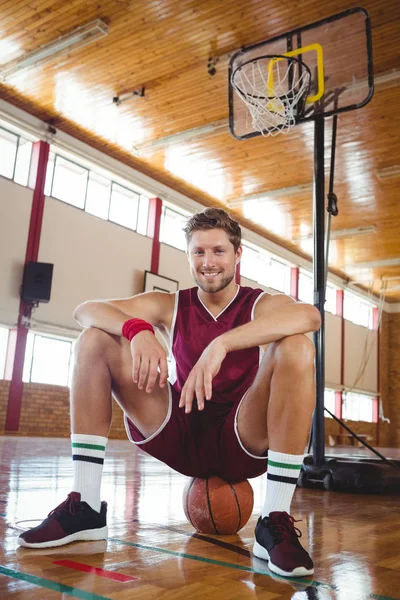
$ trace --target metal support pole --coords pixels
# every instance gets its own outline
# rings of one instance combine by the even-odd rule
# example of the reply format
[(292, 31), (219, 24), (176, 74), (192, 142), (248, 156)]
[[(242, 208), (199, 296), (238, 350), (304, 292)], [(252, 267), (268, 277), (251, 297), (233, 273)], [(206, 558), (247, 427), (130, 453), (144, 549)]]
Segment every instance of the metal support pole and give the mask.
[(319, 310), (321, 314), (321, 327), (314, 335), (314, 340), (316, 352), (316, 406), (313, 418), (313, 459), (314, 465), (322, 465), (325, 461), (324, 448), (325, 450), (324, 403), (325, 375), (324, 363), (325, 349), (324, 331), (325, 321), (324, 309), (325, 299), (325, 263), (324, 240), (325, 203), (324, 180), (324, 116), (316, 117), (314, 125), (314, 196), (313, 200), (314, 206), (313, 216), (314, 242), (313, 272), (314, 276), (314, 304)]

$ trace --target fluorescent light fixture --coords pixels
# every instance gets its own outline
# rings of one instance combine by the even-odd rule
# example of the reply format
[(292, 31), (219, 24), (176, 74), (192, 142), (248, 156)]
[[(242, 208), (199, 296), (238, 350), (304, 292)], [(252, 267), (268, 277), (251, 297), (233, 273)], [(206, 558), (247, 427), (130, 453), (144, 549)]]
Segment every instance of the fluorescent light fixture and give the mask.
[(153, 141), (135, 145), (132, 149), (133, 153), (139, 156), (146, 152), (150, 152), (159, 148), (165, 147), (188, 140), (192, 141), (196, 138), (206, 135), (215, 135), (221, 133), (221, 129), (228, 131), (228, 119), (221, 119), (223, 120), (212, 122), (212, 123), (201, 126), (157, 139)]
[(389, 167), (388, 167), (377, 170), (376, 174), (379, 180), (383, 181), (395, 178), (400, 176), (400, 165), (394, 165)]
[(398, 258), (387, 259), (358, 263), (354, 263), (347, 268), (352, 270), (356, 270), (364, 268), (376, 268), (383, 267), (400, 266), (400, 257)]
[(54, 40), (54, 41), (44, 45), (33, 51), (23, 55), (5, 64), (0, 67), (0, 76), (5, 79), (12, 74), (26, 68), (31, 67), (50, 59), (57, 55), (64, 54), (72, 50), (75, 50), (104, 37), (108, 34), (108, 27), (101, 19), (97, 19), (87, 24), (77, 28), (71, 32)]
[[(371, 226), (361, 226), (354, 228), (345, 229), (339, 230), (331, 230), (330, 235), (330, 240), (334, 240), (336, 239), (359, 235), (374, 233), (376, 232), (376, 224)], [(311, 233), (306, 235), (298, 237), (293, 239), (294, 242), (298, 242), (306, 240), (313, 239), (313, 234)]]
[(277, 189), (253, 195), (246, 196), (236, 200), (231, 201), (227, 203), (229, 207), (241, 206), (243, 202), (253, 201), (257, 201), (261, 202), (283, 198), (287, 198), (293, 196), (305, 193), (312, 193), (313, 189), (313, 184), (309, 183), (305, 184), (302, 184), (295, 186)]

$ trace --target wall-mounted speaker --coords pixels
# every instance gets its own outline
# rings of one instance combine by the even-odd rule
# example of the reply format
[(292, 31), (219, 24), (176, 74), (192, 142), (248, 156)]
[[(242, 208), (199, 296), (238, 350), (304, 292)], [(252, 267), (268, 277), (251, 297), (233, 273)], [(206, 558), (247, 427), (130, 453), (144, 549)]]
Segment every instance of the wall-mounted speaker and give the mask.
[(50, 300), (53, 270), (54, 265), (50, 263), (44, 263), (29, 261), (25, 266), (22, 286), (21, 297), (24, 302), (42, 302), (46, 303)]

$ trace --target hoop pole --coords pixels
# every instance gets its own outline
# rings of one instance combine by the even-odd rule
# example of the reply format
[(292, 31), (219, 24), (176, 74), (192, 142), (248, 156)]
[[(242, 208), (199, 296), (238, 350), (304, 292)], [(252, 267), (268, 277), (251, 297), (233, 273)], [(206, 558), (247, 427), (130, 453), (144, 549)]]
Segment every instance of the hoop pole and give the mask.
[(325, 297), (325, 263), (324, 232), (325, 211), (324, 172), (324, 136), (325, 130), (324, 118), (321, 114), (315, 118), (314, 125), (314, 180), (313, 184), (314, 192), (313, 228), (314, 234), (313, 272), (314, 276), (314, 304), (319, 310), (321, 314), (321, 328), (313, 334), (316, 353), (316, 405), (313, 418), (313, 464), (319, 466), (325, 463), (325, 434), (324, 411), (325, 371), (324, 359), (325, 351), (325, 315), (324, 311)]

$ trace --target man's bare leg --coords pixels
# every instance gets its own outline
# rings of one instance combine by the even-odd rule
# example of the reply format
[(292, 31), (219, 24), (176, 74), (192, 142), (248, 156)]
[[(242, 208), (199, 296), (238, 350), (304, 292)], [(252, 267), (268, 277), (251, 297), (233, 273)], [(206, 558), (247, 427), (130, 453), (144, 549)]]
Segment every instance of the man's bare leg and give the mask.
[(165, 419), (168, 409), (168, 387), (160, 388), (157, 383), (151, 394), (139, 389), (132, 379), (132, 359), (128, 342), (122, 338), (110, 335), (99, 329), (89, 328), (82, 332), (76, 346), (74, 367), (71, 391), (71, 432), (99, 435), (107, 438), (110, 427), (112, 415), (112, 393), (123, 410), (132, 420), (146, 438), (157, 430)]
[(241, 441), (248, 452), (257, 456), (263, 455), (268, 448), (267, 490), (262, 515), (257, 524), (255, 541), (253, 551), (257, 557), (269, 560), (270, 569), (281, 576), (301, 576), (313, 574), (313, 563), (307, 552), (299, 544), (293, 518), (290, 514), (290, 506), (301, 467), (315, 403), (314, 364), (314, 345), (305, 335), (293, 335), (273, 344), (267, 350), (253, 384), (244, 398), (238, 414), (238, 433)]
[(65, 502), (56, 509), (38, 526), (22, 534), (17, 540), (20, 545), (31, 548), (38, 548), (60, 546), (74, 541), (104, 539), (108, 533), (106, 518), (107, 505), (100, 500), (101, 481), (107, 438), (111, 423), (112, 413), (112, 393), (124, 411), (134, 422), (146, 438), (156, 431), (164, 421), (168, 412), (169, 392), (168, 387), (160, 388), (157, 383), (152, 392), (147, 393), (132, 381), (132, 361), (129, 344), (126, 340), (110, 335), (99, 329), (90, 328), (84, 331), (77, 342), (71, 396), (71, 417), (74, 476), (72, 491)]
[(261, 455), (269, 448), (275, 451), (290, 454), (303, 454), (306, 445), (315, 403), (314, 362), (314, 346), (311, 340), (304, 335), (292, 335), (270, 345), (265, 354), (256, 377), (241, 405), (238, 416), (238, 430), (242, 443), (249, 452), (256, 455)]

